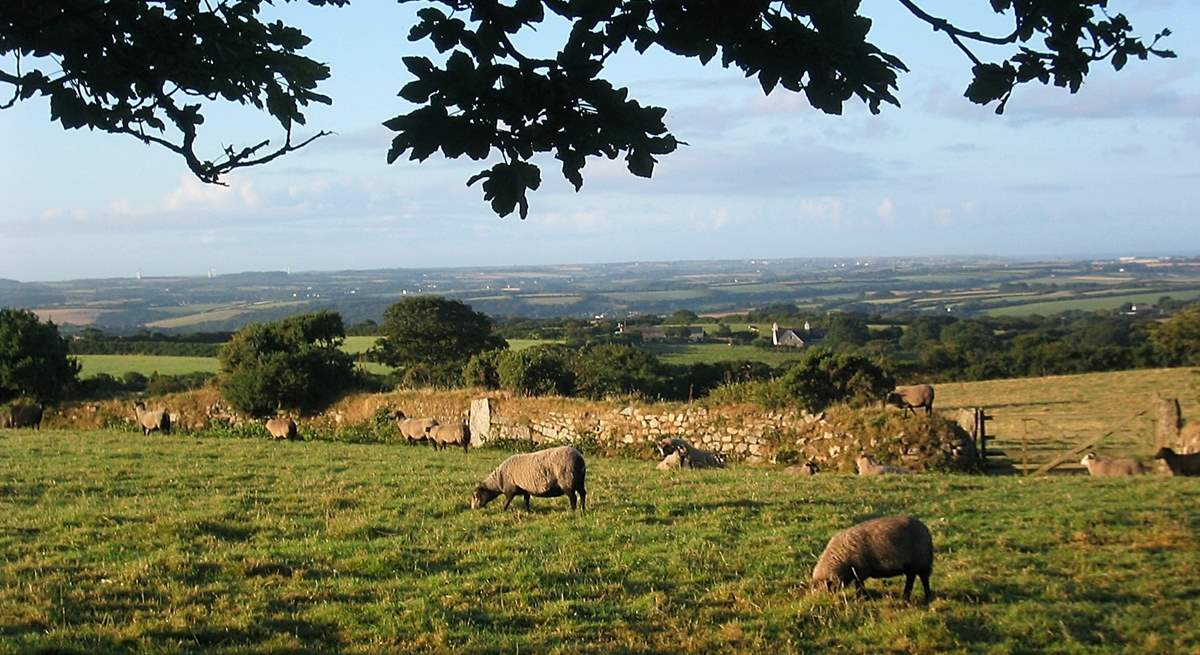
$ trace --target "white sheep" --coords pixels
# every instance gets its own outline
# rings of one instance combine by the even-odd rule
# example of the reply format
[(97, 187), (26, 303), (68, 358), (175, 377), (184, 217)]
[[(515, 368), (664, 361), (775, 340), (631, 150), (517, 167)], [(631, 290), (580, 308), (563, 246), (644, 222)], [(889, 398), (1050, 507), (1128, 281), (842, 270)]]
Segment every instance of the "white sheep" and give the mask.
[(877, 463), (868, 453), (860, 453), (856, 460), (857, 471), (859, 476), (869, 476), (891, 474), (910, 474), (914, 472), (907, 468)]
[(507, 510), (514, 496), (524, 496), (526, 510), (530, 511), (530, 496), (547, 497), (568, 496), (572, 510), (576, 510), (577, 496), (581, 511), (586, 511), (586, 490), (585, 485), (586, 467), (583, 455), (572, 446), (561, 446), (530, 453), (513, 455), (505, 460), (476, 487), (471, 504), (472, 509), (480, 509), (502, 494), (506, 498), (503, 509)]
[(1086, 467), (1090, 476), (1128, 476), (1146, 474), (1146, 468), (1142, 463), (1134, 459), (1100, 460), (1093, 452), (1089, 452), (1081, 459), (1081, 464)]

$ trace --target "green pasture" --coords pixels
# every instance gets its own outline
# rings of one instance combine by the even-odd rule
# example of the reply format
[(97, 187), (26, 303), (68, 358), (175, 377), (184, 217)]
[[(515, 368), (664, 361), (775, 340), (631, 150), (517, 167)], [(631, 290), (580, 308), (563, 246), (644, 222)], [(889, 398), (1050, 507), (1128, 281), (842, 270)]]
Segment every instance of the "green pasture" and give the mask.
[(696, 344), (671, 344), (651, 342), (642, 344), (640, 347), (658, 356), (666, 363), (679, 364), (712, 363), (726, 361), (760, 361), (776, 366), (800, 359), (804, 350), (781, 349), (767, 349), (754, 346), (704, 343)]
[[(1162, 477), (1127, 479), (985, 477), (945, 475), (868, 478), (829, 474), (795, 479), (767, 466), (661, 473), (649, 461), (588, 457), (588, 513), (572, 514), (565, 499), (533, 499), (533, 510), (468, 509), (470, 489), (509, 453), (492, 449), (436, 452), (425, 447), (154, 436), (129, 432), (4, 431), (0, 443), (0, 653), (495, 653), (1194, 653), (1200, 646), (1200, 582), (1195, 571), (1200, 519), (1200, 480)], [(806, 583), (818, 555), (832, 533), (867, 517), (910, 513), (926, 520), (936, 544), (932, 603), (901, 601), (901, 578), (868, 581), (869, 596), (810, 594)]]
[(140, 355), (121, 354), (119, 355), (73, 355), (81, 364), (81, 378), (87, 378), (102, 374), (118, 377), (128, 372), (136, 372), (148, 376), (156, 372), (163, 375), (176, 375), (200, 372), (216, 372), (218, 368), (217, 358), (209, 357)]

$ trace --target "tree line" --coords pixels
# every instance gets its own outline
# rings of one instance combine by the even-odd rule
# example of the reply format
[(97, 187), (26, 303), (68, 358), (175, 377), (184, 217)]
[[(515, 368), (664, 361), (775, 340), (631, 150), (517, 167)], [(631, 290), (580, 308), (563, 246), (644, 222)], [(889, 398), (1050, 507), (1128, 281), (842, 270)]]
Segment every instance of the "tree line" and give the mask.
[[(364, 357), (390, 366), (394, 372), (384, 377), (367, 374), (341, 347), (348, 331), (337, 312), (321, 311), (248, 326), (219, 346), (218, 388), (232, 405), (255, 416), (283, 410), (316, 411), (349, 390), (423, 386), (504, 389), (527, 396), (548, 394), (600, 398), (619, 396), (679, 400), (711, 395), (720, 400), (778, 405), (799, 404), (814, 410), (836, 401), (877, 399), (896, 382), (969, 380), (1115, 370), (1148, 366), (1200, 365), (1200, 304), (1180, 310), (1168, 319), (1153, 319), (1114, 313), (1067, 313), (1051, 317), (989, 317), (911, 316), (906, 323), (863, 314), (805, 315), (793, 305), (776, 305), (753, 311), (735, 320), (805, 323), (810, 344), (796, 361), (777, 368), (755, 360), (673, 366), (641, 347), (636, 334), (616, 334), (615, 321), (492, 319), (459, 301), (421, 295), (395, 303), (371, 329), (380, 337)], [(47, 401), (117, 392), (165, 392), (191, 388), (208, 380), (203, 374), (179, 380), (130, 374), (115, 379), (101, 376), (80, 382), (71, 342), (216, 346), (217, 335), (188, 337), (146, 334), (110, 339), (94, 332), (68, 343), (53, 323), (42, 323), (29, 311), (0, 309), (0, 403), (22, 396)], [(520, 350), (510, 349), (504, 336), (561, 340)], [(633, 317), (630, 322), (692, 321), (700, 318), (686, 311), (667, 317)]]

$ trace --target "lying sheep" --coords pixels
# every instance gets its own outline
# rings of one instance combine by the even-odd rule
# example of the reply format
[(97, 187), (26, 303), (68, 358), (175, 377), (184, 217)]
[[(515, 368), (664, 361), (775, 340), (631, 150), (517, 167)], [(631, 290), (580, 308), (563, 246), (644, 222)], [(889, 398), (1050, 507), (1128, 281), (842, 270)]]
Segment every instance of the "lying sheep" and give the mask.
[(859, 476), (869, 476), (889, 474), (910, 474), (914, 472), (907, 468), (877, 463), (868, 453), (861, 453), (856, 460), (857, 471)]
[(168, 410), (161, 410), (147, 411), (144, 401), (138, 401), (135, 405), (135, 410), (138, 424), (143, 431), (144, 435), (148, 435), (154, 431), (161, 431), (164, 435), (170, 434), (171, 426), (170, 416)]
[(931, 385), (924, 384), (901, 388), (887, 394), (884, 399), (884, 405), (890, 405), (901, 408), (907, 413), (911, 410), (915, 414), (916, 408), (923, 407), (927, 416), (933, 413), (934, 389)]
[(1161, 459), (1165, 461), (1171, 475), (1176, 476), (1196, 476), (1200, 475), (1200, 453), (1186, 454), (1177, 454), (1172, 448), (1164, 447), (1158, 450), (1153, 459)]
[(784, 469), (783, 473), (787, 475), (804, 476), (812, 476), (816, 474), (819, 469), (815, 460), (811, 459), (808, 461), (790, 466)]
[(923, 585), (925, 602), (933, 597), (929, 582), (933, 563), (933, 548), (931, 535), (925, 524), (914, 516), (889, 516), (865, 521), (835, 534), (829, 541), (812, 572), (812, 591), (839, 590), (852, 581), (860, 592), (865, 592), (865, 581), (870, 578), (884, 578), (905, 575), (904, 600), (909, 601), (915, 578), (919, 576)]
[(683, 450), (681, 449), (673, 452), (662, 459), (656, 466), (656, 470), (674, 470), (679, 469), (687, 465), (686, 458)]
[(275, 439), (285, 439), (290, 440), (299, 439), (297, 426), (294, 420), (288, 417), (279, 417), (267, 420), (265, 426), (271, 437)]
[(681, 464), (692, 468), (725, 468), (725, 462), (721, 456), (692, 446), (688, 441), (680, 438), (663, 438), (656, 446), (659, 452), (664, 458), (673, 453), (679, 451), (683, 452)]
[(1081, 464), (1086, 467), (1090, 476), (1125, 476), (1146, 474), (1146, 466), (1134, 459), (1125, 459), (1103, 460), (1097, 458), (1094, 452), (1088, 452), (1081, 461)]
[(514, 496), (524, 496), (526, 510), (530, 511), (530, 496), (547, 497), (568, 496), (572, 510), (576, 510), (576, 495), (578, 495), (580, 509), (586, 512), (585, 462), (582, 454), (572, 446), (561, 446), (531, 453), (513, 455), (505, 460), (476, 487), (471, 504), (472, 510), (481, 508), (500, 495), (506, 496), (503, 509), (507, 510)]
[(434, 449), (444, 449), (448, 446), (461, 446), (464, 452), (468, 452), (470, 443), (470, 431), (467, 423), (456, 423), (446, 425), (440, 424), (434, 425), (429, 431), (429, 439)]
[(394, 415), (399, 430), (410, 444), (427, 440), (431, 429), (439, 424), (437, 420), (432, 418), (425, 418), (417, 419), (407, 418), (405, 414), (401, 411), (397, 410)]
[(28, 427), (40, 430), (40, 425), (43, 419), (44, 409), (42, 405), (36, 403), (34, 404), (14, 404), (5, 412), (5, 416), (0, 421), (3, 427), (22, 428)]

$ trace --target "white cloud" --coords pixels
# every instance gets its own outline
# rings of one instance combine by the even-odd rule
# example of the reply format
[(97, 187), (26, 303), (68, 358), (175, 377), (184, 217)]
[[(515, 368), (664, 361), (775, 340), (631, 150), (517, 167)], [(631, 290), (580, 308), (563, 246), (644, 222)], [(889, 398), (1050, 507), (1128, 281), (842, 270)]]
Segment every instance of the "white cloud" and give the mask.
[(894, 218), (896, 207), (895, 202), (889, 197), (883, 199), (876, 209), (876, 216), (886, 222), (890, 222)]

